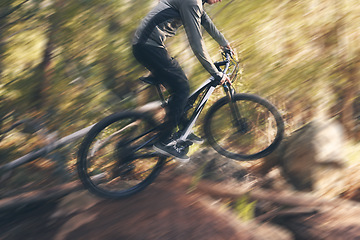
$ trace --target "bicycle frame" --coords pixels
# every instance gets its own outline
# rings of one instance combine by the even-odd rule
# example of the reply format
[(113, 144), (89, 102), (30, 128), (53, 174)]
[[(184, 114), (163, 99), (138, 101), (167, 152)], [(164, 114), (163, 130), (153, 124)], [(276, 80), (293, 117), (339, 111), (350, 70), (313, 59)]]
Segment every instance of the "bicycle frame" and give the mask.
[[(195, 108), (189, 120), (182, 130), (180, 137), (176, 139), (185, 142), (188, 136), (191, 132), (194, 125), (195, 125), (196, 121), (204, 108), (206, 103), (212, 94), (215, 88), (221, 83), (214, 81), (214, 77), (210, 77), (199, 87), (190, 95), (185, 109), (184, 114), (190, 110), (195, 102), (201, 94), (203, 94), (201, 99)], [(230, 53), (225, 53), (225, 61), (215, 63), (216, 67), (225, 74), (228, 70), (230, 65)], [(234, 91), (231, 91), (231, 85), (227, 82), (222, 84), (223, 87), (226, 94), (232, 99), (232, 95), (234, 94)], [(156, 85), (160, 98), (164, 106), (166, 104), (162, 93), (158, 85)], [(236, 119), (239, 119), (239, 111), (233, 108), (232, 111)], [(219, 67), (225, 66), (223, 70)]]
[[(158, 175), (164, 165), (173, 159), (153, 149), (154, 144), (158, 141), (162, 130), (166, 123), (159, 122), (148, 112), (132, 110), (112, 114), (95, 125), (86, 136), (80, 147), (78, 155), (77, 168), (81, 181), (88, 190), (102, 197), (115, 198), (123, 198), (139, 192), (149, 185)], [(280, 114), (275, 107), (265, 99), (253, 94), (235, 94), (235, 90), (232, 84), (236, 78), (239, 63), (234, 59), (230, 60), (230, 53), (225, 54), (226, 60), (215, 64), (219, 71), (225, 73), (229, 72), (230, 81), (223, 83), (216, 81), (211, 77), (193, 92), (188, 99), (181, 120), (178, 132), (174, 134), (171, 144), (180, 154), (188, 154), (189, 148), (192, 143), (188, 137), (211, 95), (219, 84), (224, 88), (225, 96), (215, 101), (214, 105), (210, 107), (204, 118), (204, 132), (208, 142), (217, 152), (226, 157), (237, 160), (253, 160), (266, 156), (276, 148), (282, 139), (284, 128), (284, 124)], [(140, 79), (155, 86), (158, 91), (163, 107), (167, 104), (159, 84), (155, 81), (150, 81), (152, 77)]]
[[(179, 140), (185, 141), (190, 133), (195, 123), (203, 109), (204, 109), (205, 105), (209, 98), (211, 96), (217, 85), (212, 79), (213, 78), (210, 78), (206, 80), (202, 86), (198, 88), (195, 92), (190, 95), (188, 103), (193, 101), (194, 102), (201, 93), (205, 93), (204, 94), (200, 102), (196, 107), (187, 125), (183, 130), (181, 135), (179, 138)], [(186, 112), (190, 109), (186, 109), (186, 111), (184, 112)]]

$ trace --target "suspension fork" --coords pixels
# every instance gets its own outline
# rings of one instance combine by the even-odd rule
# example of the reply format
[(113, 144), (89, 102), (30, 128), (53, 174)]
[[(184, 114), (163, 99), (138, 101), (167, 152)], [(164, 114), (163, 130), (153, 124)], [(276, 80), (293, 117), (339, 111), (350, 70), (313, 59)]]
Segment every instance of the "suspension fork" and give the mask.
[(227, 97), (229, 101), (230, 108), (231, 114), (232, 115), (234, 120), (236, 121), (241, 118), (240, 112), (237, 105), (236, 106), (236, 102), (234, 98), (234, 93), (235, 91), (231, 88), (230, 84), (227, 83), (223, 85), (224, 90)]
[(231, 88), (230, 84), (227, 83), (223, 85), (224, 90), (226, 95), (229, 100), (230, 111), (231, 113), (232, 119), (232, 123), (235, 128), (239, 131), (244, 133), (244, 132), (248, 131), (245, 129), (247, 129), (246, 124), (240, 113), (239, 108), (239, 107), (236, 103), (236, 101), (234, 97), (235, 91), (233, 88)]

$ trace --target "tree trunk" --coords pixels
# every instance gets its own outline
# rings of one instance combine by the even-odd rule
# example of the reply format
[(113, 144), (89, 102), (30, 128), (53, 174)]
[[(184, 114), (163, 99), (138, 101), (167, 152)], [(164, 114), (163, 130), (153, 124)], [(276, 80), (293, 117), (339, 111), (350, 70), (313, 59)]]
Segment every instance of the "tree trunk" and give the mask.
[(354, 102), (356, 98), (356, 66), (350, 66), (347, 71), (348, 80), (344, 88), (344, 101), (341, 112), (341, 120), (345, 128), (347, 135), (351, 138), (355, 137), (355, 131), (354, 133), (355, 125)]
[(62, 11), (64, 3), (59, 0), (55, 0), (51, 9), (55, 12), (48, 17), (47, 42), (42, 57), (42, 61), (37, 68), (35, 72), (35, 80), (37, 82), (33, 96), (33, 100), (36, 104), (35, 105), (35, 110), (45, 110), (44, 107), (51, 108), (51, 104), (49, 102), (49, 91), (52, 74), (53, 69), (51, 65), (53, 56), (53, 51), (55, 47), (56, 43), (56, 37), (59, 33), (59, 29), (61, 26), (62, 15)]
[(3, 60), (5, 55), (6, 49), (5, 44), (5, 40), (8, 28), (7, 26), (8, 18), (11, 7), (12, 0), (1, 0), (0, 5), (0, 78), (2, 77), (2, 73), (4, 68), (3, 64)]
[[(52, 56), (53, 44), (53, 34), (54, 34), (52, 30), (49, 30), (48, 39), (43, 54), (42, 61), (37, 68), (35, 72), (35, 77), (36, 85), (34, 93), (32, 97), (33, 97), (33, 102), (35, 102), (35, 108), (38, 110), (42, 110), (43, 106), (47, 106), (48, 95), (47, 97), (49, 86), (49, 84), (51, 76), (51, 69), (50, 65)], [(50, 29), (52, 29), (51, 26)]]
[(335, 17), (339, 19), (338, 22), (337, 35), (337, 50), (337, 57), (338, 65), (340, 66), (338, 70), (340, 74), (344, 76), (346, 79), (345, 83), (342, 85), (344, 97), (341, 112), (341, 121), (345, 128), (347, 135), (352, 138), (356, 136), (356, 134), (354, 131), (355, 127), (354, 104), (356, 97), (356, 92), (358, 88), (358, 66), (360, 61), (358, 55), (352, 53), (352, 42), (350, 36), (351, 29), (348, 27), (351, 26), (351, 21), (350, 21), (346, 11), (346, 1), (335, 1), (334, 4), (336, 6), (337, 12)]

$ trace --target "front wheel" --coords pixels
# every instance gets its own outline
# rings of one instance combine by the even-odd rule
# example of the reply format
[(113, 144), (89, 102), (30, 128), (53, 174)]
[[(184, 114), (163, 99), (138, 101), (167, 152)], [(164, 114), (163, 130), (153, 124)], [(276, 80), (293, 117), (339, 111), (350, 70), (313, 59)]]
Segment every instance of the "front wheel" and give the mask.
[(98, 123), (92, 128), (86, 136), (80, 147), (78, 157), (77, 168), (79, 176), (84, 186), (91, 192), (99, 196), (107, 198), (121, 198), (129, 196), (142, 190), (152, 182), (160, 172), (165, 161), (165, 157), (160, 156), (152, 150), (152, 146), (153, 142), (156, 138), (156, 124), (152, 118), (145, 113), (128, 111), (111, 115)]
[(284, 131), (284, 124), (281, 116), (275, 107), (268, 101), (256, 95), (250, 94), (235, 94), (231, 100), (227, 97), (222, 98), (215, 103), (209, 110), (205, 117), (204, 126), (205, 136), (212, 147), (221, 154), (227, 157), (238, 160), (254, 160), (265, 156), (272, 152), (279, 144), (282, 139)]

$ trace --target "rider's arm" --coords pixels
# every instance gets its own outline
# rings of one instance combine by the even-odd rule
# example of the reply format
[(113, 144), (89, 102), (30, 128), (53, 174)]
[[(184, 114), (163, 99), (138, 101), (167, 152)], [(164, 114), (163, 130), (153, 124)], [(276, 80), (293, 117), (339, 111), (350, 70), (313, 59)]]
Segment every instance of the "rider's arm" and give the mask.
[(216, 27), (209, 16), (207, 15), (205, 11), (204, 11), (201, 18), (201, 23), (204, 28), (210, 35), (220, 46), (224, 47), (228, 47), (229, 45), (228, 41), (227, 41), (223, 35)]
[(219, 80), (223, 78), (223, 73), (219, 72), (213, 63), (205, 47), (201, 32), (201, 19), (203, 12), (202, 5), (197, 3), (200, 1), (194, 0), (188, 1), (183, 1), (179, 10), (184, 27), (191, 47), (195, 55), (203, 66), (215, 79), (215, 80)]

